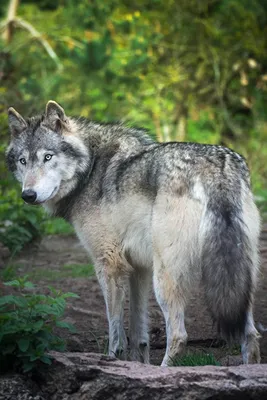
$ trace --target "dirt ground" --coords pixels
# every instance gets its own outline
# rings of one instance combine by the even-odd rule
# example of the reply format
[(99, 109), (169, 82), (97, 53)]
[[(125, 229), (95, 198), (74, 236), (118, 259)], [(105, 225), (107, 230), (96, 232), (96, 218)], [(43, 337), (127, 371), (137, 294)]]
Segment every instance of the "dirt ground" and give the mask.
[[(78, 333), (72, 334), (63, 333), (68, 340), (68, 350), (73, 351), (96, 352), (106, 352), (107, 348), (108, 328), (103, 297), (99, 285), (95, 276), (85, 277), (56, 276), (56, 271), (62, 271), (62, 266), (71, 265), (87, 264), (90, 260), (75, 236), (49, 236), (44, 238), (39, 242), (29, 246), (11, 262), (18, 266), (19, 274), (38, 272), (34, 279), (38, 286), (38, 290), (46, 292), (49, 285), (66, 292), (70, 291), (80, 295), (79, 299), (71, 299), (66, 314), (66, 320), (75, 324)], [(201, 293), (197, 291), (192, 295), (186, 311), (186, 327), (188, 334), (188, 349), (194, 351), (199, 350), (209, 353), (213, 353), (222, 365), (234, 365), (240, 363), (240, 356), (237, 347), (228, 347), (221, 341), (216, 339), (216, 332), (205, 306)], [(166, 338), (163, 317), (151, 290), (149, 309), (150, 321), (151, 355), (151, 363), (160, 364), (164, 354)], [(256, 296), (255, 313), (256, 323), (267, 327), (267, 225), (264, 225), (261, 237), (261, 272), (258, 292)], [(262, 334), (261, 344), (262, 362), (267, 364), (267, 332)], [(128, 300), (126, 306), (125, 328), (128, 329)], [(47, 276), (47, 271), (51, 271), (51, 277)]]

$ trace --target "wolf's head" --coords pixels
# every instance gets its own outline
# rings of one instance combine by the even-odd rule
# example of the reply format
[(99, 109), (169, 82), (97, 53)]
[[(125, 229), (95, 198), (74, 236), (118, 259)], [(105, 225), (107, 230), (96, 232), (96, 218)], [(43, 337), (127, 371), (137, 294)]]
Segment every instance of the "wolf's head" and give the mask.
[(6, 153), (7, 164), (9, 168), (22, 185), (22, 197), (25, 202), (32, 204), (40, 204), (45, 203), (53, 199), (57, 201), (73, 190), (79, 179), (79, 174), (84, 174), (90, 169), (90, 157), (89, 150), (84, 144), (80, 137), (74, 121), (66, 116), (63, 108), (53, 101), (48, 101), (44, 115), (25, 120), (19, 113), (12, 108), (8, 110), (9, 122), (9, 126), (11, 134), (11, 142)]

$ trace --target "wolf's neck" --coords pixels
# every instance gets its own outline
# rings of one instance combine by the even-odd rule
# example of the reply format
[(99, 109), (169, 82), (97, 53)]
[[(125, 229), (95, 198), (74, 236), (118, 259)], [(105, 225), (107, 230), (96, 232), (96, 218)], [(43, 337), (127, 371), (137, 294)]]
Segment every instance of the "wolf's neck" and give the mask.
[(82, 171), (77, 171), (72, 179), (67, 181), (63, 182), (62, 186), (58, 194), (44, 205), (45, 210), (51, 215), (63, 218), (69, 222), (71, 222), (71, 218), (73, 207), (88, 184), (93, 166), (93, 163), (89, 163), (86, 169)]
[(108, 124), (102, 124), (84, 119), (72, 119), (71, 124), (73, 125), (74, 131), (79, 132), (79, 136), (84, 142), (88, 146), (93, 150), (97, 150), (117, 146), (122, 150), (126, 149), (139, 149), (146, 145), (150, 145), (154, 143), (153, 139), (142, 129), (130, 128), (125, 126), (120, 123)]

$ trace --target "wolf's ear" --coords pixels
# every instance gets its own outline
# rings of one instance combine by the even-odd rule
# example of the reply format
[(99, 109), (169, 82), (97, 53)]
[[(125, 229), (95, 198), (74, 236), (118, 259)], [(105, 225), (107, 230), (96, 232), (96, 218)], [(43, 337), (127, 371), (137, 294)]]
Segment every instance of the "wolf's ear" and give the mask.
[(47, 104), (46, 107), (45, 118), (47, 122), (52, 129), (57, 132), (61, 132), (62, 126), (63, 124), (67, 122), (67, 118), (65, 114), (64, 110), (59, 104), (54, 101), (50, 100)]
[(13, 108), (11, 106), (8, 110), (8, 119), (10, 131), (13, 136), (17, 136), (18, 135), (26, 128), (27, 128), (27, 124), (23, 117)]

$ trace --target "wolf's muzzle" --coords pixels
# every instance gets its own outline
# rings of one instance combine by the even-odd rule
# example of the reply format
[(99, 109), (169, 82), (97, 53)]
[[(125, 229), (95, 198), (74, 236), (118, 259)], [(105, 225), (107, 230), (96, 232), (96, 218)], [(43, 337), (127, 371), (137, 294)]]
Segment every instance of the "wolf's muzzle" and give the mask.
[(22, 198), (25, 202), (29, 203), (33, 203), (35, 202), (37, 197), (37, 193), (35, 191), (28, 189), (29, 190), (24, 190), (22, 193)]

